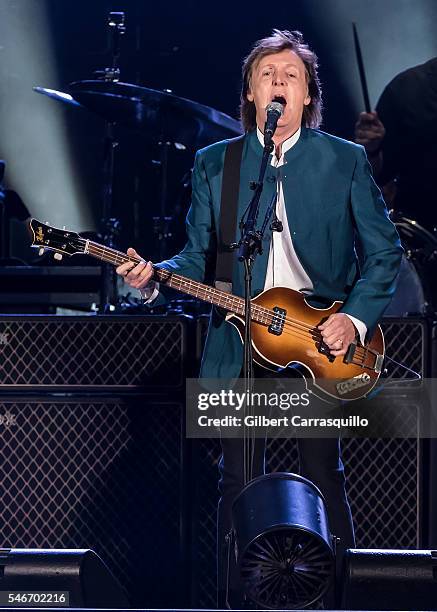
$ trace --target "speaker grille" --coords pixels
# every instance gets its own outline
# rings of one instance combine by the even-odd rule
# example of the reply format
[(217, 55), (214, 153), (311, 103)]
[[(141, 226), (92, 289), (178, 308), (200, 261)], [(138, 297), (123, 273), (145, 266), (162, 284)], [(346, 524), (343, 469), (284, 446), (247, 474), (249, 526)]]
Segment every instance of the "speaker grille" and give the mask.
[(102, 388), (107, 392), (110, 388), (130, 390), (163, 387), (181, 387), (184, 382), (184, 363), (186, 339), (186, 327), (184, 318), (168, 317), (85, 316), (77, 317), (40, 316), (4, 317), (0, 319), (0, 341), (2, 352), (0, 367), (0, 388), (26, 388), (38, 392), (59, 388), (77, 391)]
[[(428, 343), (429, 332), (427, 320), (422, 318), (384, 318), (381, 324), (385, 340), (386, 354), (398, 363), (403, 364), (423, 377), (429, 376), (428, 367)], [(390, 374), (393, 378), (402, 379), (411, 377), (411, 375), (403, 368), (394, 364), (390, 364)], [(402, 388), (405, 388), (405, 383), (402, 383)], [(413, 386), (417, 386), (416, 382)]]
[(182, 404), (164, 403), (142, 397), (128, 400), (79, 398), (72, 400), (35, 399), (0, 402), (0, 413), (7, 416), (13, 424), (2, 427), (1, 477), (0, 486), (2, 502), (2, 546), (16, 548), (92, 548), (101, 556), (126, 590), (133, 606), (142, 607), (174, 606), (179, 604), (183, 581), (180, 568), (184, 566), (182, 555), (181, 493), (183, 488), (181, 458)]

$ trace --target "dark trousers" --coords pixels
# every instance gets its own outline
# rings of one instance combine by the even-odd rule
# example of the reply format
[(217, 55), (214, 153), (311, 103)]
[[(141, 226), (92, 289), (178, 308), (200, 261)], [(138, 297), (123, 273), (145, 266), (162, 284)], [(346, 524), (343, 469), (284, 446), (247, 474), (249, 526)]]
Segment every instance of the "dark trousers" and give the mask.
[[(337, 566), (341, 563), (342, 551), (355, 546), (353, 523), (345, 489), (345, 478), (340, 449), (340, 438), (325, 438), (309, 439), (299, 438), (297, 442), (299, 456), (300, 474), (310, 480), (321, 490), (326, 502), (331, 533), (341, 539), (337, 549)], [(244, 483), (244, 439), (221, 439), (222, 455), (219, 465), (220, 478), (219, 483), (220, 498), (218, 508), (217, 540), (218, 544), (218, 608), (225, 608), (227, 568), (227, 548), (225, 539), (232, 526), (231, 510), (233, 501), (241, 490)], [(230, 593), (230, 607), (240, 606), (242, 601), (242, 591), (235, 563), (235, 557), (231, 554)], [(253, 477), (265, 474), (265, 441), (259, 438), (255, 440), (253, 466)]]

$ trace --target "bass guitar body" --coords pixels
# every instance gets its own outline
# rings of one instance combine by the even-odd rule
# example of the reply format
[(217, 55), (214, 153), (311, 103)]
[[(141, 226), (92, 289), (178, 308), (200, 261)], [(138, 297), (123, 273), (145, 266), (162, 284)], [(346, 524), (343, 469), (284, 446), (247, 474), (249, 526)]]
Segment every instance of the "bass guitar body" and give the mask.
[[(274, 371), (296, 364), (307, 380), (307, 386), (317, 395), (323, 399), (335, 398), (349, 401), (366, 396), (376, 384), (380, 375), (384, 350), (384, 338), (379, 325), (371, 340), (365, 347), (358, 344), (351, 345), (347, 356), (332, 357), (327, 346), (323, 344), (318, 326), (341, 307), (342, 302), (335, 302), (327, 309), (314, 308), (306, 302), (304, 294), (281, 286), (266, 290), (251, 300), (252, 304), (278, 313), (278, 320), (284, 323), (273, 328), (252, 320), (251, 326), (254, 361), (264, 368)], [(230, 312), (226, 317), (227, 321), (236, 327), (243, 342), (245, 324), (243, 316)]]

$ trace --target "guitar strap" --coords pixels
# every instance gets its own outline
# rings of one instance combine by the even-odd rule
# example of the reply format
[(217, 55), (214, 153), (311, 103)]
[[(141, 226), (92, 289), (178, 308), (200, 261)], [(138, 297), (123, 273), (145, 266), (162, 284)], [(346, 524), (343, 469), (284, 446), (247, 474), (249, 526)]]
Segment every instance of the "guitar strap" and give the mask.
[(227, 145), (225, 155), (222, 182), (222, 187), (220, 209), (220, 223), (218, 235), (218, 240), (215, 281), (215, 287), (220, 290), (230, 293), (232, 292), (232, 270), (235, 259), (235, 251), (230, 249), (230, 245), (235, 242), (237, 219), (238, 202), (240, 182), (240, 169), (245, 135), (229, 140)]

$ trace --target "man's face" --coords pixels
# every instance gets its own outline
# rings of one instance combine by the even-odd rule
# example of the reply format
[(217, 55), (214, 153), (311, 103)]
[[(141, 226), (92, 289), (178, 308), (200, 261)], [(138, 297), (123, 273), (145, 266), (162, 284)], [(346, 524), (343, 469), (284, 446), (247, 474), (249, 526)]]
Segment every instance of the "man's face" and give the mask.
[(293, 133), (300, 127), (304, 106), (309, 104), (311, 100), (309, 96), (304, 63), (296, 53), (288, 48), (280, 52), (265, 56), (253, 67), (247, 96), (248, 100), (255, 103), (256, 111), (256, 118), (258, 126), (263, 130), (266, 119), (265, 107), (272, 101), (277, 99), (286, 105), (284, 111), (277, 124), (277, 134)]

